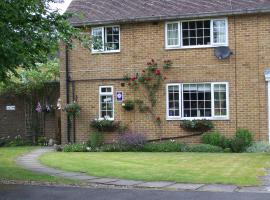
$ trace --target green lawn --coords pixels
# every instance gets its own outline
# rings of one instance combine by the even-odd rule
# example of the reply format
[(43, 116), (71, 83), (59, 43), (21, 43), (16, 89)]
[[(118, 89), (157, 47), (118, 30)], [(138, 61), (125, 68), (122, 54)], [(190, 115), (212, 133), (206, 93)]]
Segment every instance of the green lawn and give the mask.
[(72, 183), (75, 181), (71, 181), (60, 178), (55, 177), (46, 175), (43, 175), (31, 172), (21, 168), (21, 167), (17, 166), (14, 160), (19, 156), (24, 154), (30, 151), (36, 149), (33, 147), (13, 147), (11, 148), (0, 148), (0, 179), (5, 180), (10, 180), (31, 181), (49, 182), (56, 183)]
[(243, 185), (256, 185), (260, 184), (258, 177), (264, 175), (263, 168), (270, 167), (270, 154), (224, 154), (194, 153), (66, 153), (56, 152), (43, 155), (40, 159), (43, 164), (53, 167), (69, 171), (85, 172), (93, 176), (118, 178), (138, 180), (155, 181), (173, 181), (185, 183), (217, 183)]

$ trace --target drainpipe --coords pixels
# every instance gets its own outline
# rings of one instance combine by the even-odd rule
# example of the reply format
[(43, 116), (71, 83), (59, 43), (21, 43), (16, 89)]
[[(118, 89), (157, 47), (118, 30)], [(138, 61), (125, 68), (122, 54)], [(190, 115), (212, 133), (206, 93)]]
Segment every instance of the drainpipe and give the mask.
[[(66, 75), (66, 103), (68, 104), (70, 103), (69, 92), (69, 79), (70, 81), (69, 72), (69, 50), (67, 45), (66, 45), (65, 49), (66, 67), (66, 73), (65, 71)], [(70, 118), (67, 114), (67, 138), (69, 144), (70, 142)]]
[[(73, 116), (73, 142), (76, 143), (76, 116)], [(72, 81), (72, 97), (73, 101), (76, 101), (75, 92), (75, 83), (76, 82)]]
[(266, 70), (265, 73), (265, 79), (267, 83), (267, 88), (268, 104), (268, 110), (267, 108), (268, 112), (268, 130), (269, 144), (270, 142), (270, 70)]

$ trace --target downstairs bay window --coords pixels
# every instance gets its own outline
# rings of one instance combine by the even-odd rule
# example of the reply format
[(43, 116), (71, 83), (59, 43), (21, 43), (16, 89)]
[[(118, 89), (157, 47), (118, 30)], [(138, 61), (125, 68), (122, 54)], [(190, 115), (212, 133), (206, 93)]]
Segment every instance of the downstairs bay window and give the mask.
[(113, 90), (113, 86), (100, 86), (99, 91), (99, 119), (115, 120), (114, 119), (114, 99)]
[(216, 119), (225, 120), (229, 118), (229, 102), (228, 83), (186, 83), (188, 84), (182, 83), (184, 84), (167, 84), (167, 119), (170, 120), (200, 119)]

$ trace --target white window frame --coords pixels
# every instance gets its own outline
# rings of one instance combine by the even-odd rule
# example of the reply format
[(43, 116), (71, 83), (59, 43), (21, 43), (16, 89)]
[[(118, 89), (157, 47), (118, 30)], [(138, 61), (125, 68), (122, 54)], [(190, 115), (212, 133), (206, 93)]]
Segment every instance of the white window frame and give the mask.
[[(102, 48), (99, 50), (94, 50), (93, 48), (93, 44), (92, 47), (92, 52), (93, 54), (102, 53), (116, 53), (120, 52), (121, 46), (121, 30), (120, 25), (109, 25), (109, 26), (93, 27), (91, 30), (91, 36), (93, 36), (93, 33), (94, 29), (102, 28), (102, 42), (103, 40)], [(117, 50), (107, 50), (105, 45), (106, 43), (106, 39), (107, 41), (106, 35), (107, 33), (105, 32), (106, 28), (110, 28), (111, 27), (118, 27), (119, 29), (119, 49)]]
[(182, 87), (181, 89), (180, 84), (167, 84), (166, 87), (166, 113), (167, 119), (174, 120), (179, 120), (177, 119), (181, 118), (182, 112), (182, 108), (180, 105), (179, 112), (179, 116), (169, 116), (169, 87), (172, 86), (177, 86), (175, 85), (179, 86), (179, 105), (183, 104), (182, 103), (181, 101), (182, 97)]
[[(176, 48), (180, 46), (181, 42), (181, 35), (180, 37), (181, 33), (181, 25), (179, 24), (182, 24), (178, 21), (173, 21), (175, 22), (166, 22), (165, 30), (166, 46), (167, 47), (169, 46), (171, 48)], [(168, 25), (170, 24), (174, 24), (177, 23), (178, 25), (178, 33), (179, 31), (178, 38), (178, 45), (168, 45)]]
[[(227, 18), (223, 18), (221, 19), (212, 19), (211, 22), (211, 43), (214, 47), (223, 46), (228, 46), (229, 36), (228, 37), (229, 32), (228, 27), (228, 20)], [(226, 38), (226, 42), (224, 43), (214, 43), (214, 29), (213, 27), (214, 21), (218, 21), (219, 20), (225, 20), (225, 26)]]
[[(115, 113), (114, 106), (114, 92), (113, 88), (114, 90), (113, 86), (99, 86), (99, 120), (104, 120), (104, 117), (100, 117), (102, 116), (101, 113), (101, 96), (105, 96), (110, 95), (112, 96), (112, 114), (113, 116), (111, 118), (107, 118), (107, 120), (109, 120), (113, 121), (114, 120), (114, 111)], [(104, 88), (111, 88), (111, 92), (102, 92), (103, 87)]]
[[(172, 49), (183, 49), (202, 48), (208, 48), (222, 46), (227, 46), (229, 45), (228, 26), (228, 18), (217, 18), (213, 19), (201, 19), (187, 20), (177, 21), (165, 22), (165, 49), (169, 50)], [(198, 21), (204, 21), (206, 20), (210, 20), (210, 45), (197, 45), (187, 46), (183, 46), (182, 28), (182, 24), (183, 22)], [(213, 37), (213, 22), (216, 20), (225, 20), (226, 28), (226, 42), (224, 43), (214, 43)], [(179, 38), (180, 44), (176, 46), (177, 45), (168, 45), (167, 30), (167, 24), (171, 24), (173, 23), (177, 23), (180, 25), (178, 25), (180, 29), (179, 30)]]
[[(166, 117), (167, 121), (182, 120), (225, 120), (229, 120), (229, 112), (230, 114), (229, 105), (229, 83), (227, 82), (201, 82), (199, 83), (171, 83), (166, 85)], [(184, 115), (183, 93), (183, 85), (185, 85), (186, 84), (211, 84), (211, 117), (183, 117)], [(226, 110), (227, 115), (221, 116), (216, 116), (214, 111), (215, 107), (214, 102), (214, 85), (220, 85), (218, 84), (222, 84), (226, 85)], [(179, 96), (180, 116), (169, 116), (169, 98), (168, 93), (169, 95), (169, 89), (168, 91), (169, 86), (177, 86), (175, 85), (179, 86), (180, 94)]]

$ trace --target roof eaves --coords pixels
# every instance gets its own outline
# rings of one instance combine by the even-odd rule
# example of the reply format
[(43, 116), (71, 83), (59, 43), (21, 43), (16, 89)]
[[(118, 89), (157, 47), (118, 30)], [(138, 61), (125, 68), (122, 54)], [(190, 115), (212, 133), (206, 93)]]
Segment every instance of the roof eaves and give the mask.
[(238, 10), (223, 12), (216, 12), (196, 14), (190, 13), (192, 14), (184, 15), (167, 16), (151, 17), (146, 17), (130, 19), (107, 20), (101, 21), (91, 21), (93, 22), (85, 21), (77, 23), (70, 23), (75, 27), (88, 26), (105, 25), (115, 23), (123, 24), (124, 23), (129, 23), (146, 22), (161, 21), (166, 20), (185, 19), (209, 17), (228, 16), (237, 15), (266, 13), (270, 13), (270, 8), (267, 8), (263, 9), (252, 9)]

